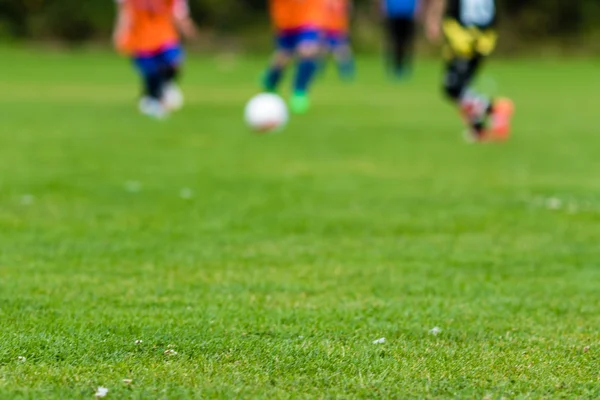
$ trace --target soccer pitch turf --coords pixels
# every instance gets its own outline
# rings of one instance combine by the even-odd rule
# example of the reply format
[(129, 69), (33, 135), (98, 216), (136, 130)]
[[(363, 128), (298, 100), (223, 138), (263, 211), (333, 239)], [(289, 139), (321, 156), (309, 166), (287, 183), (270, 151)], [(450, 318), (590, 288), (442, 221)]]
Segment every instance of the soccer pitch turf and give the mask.
[(254, 93), (264, 60), (192, 56), (185, 76), (188, 107), (169, 121), (158, 123), (139, 116), (133, 107), (138, 84), (127, 62), (112, 55), (93, 53), (58, 54), (0, 50), (0, 94), (0, 398), (50, 399), (92, 398), (98, 386), (109, 388), (107, 399), (257, 398), (600, 398), (600, 189), (598, 107), (600, 67), (589, 61), (493, 61), (481, 81), (514, 98), (517, 105), (514, 139), (503, 145), (466, 145), (462, 140), (459, 119), (439, 95), (440, 65), (432, 61), (419, 63), (411, 82), (388, 83), (376, 58), (360, 60), (358, 81), (348, 85), (338, 83), (332, 70), (315, 85), (313, 112), (293, 120), (282, 135), (252, 136), (242, 124), (243, 103)]

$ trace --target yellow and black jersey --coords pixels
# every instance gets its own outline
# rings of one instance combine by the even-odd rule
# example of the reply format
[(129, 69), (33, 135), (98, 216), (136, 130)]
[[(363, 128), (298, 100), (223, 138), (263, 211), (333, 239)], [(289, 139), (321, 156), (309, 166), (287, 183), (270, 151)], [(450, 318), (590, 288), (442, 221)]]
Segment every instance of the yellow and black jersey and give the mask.
[(459, 58), (470, 59), (489, 56), (495, 50), (497, 39), (497, 33), (495, 29), (496, 19), (496, 5), (495, 0), (448, 0), (446, 14), (443, 24), (443, 30), (446, 41), (445, 51), (444, 52), (447, 59)]
[(482, 29), (493, 27), (495, 25), (497, 17), (496, 0), (447, 0), (446, 18), (453, 19), (465, 27), (476, 27)]

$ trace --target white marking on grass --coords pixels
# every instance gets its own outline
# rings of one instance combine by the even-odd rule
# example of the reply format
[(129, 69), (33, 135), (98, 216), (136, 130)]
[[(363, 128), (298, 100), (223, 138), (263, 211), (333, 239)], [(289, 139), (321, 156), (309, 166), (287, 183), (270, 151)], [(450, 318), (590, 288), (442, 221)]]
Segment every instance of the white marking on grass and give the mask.
[(568, 209), (568, 213), (572, 214), (576, 214), (579, 212), (579, 208), (577, 204), (573, 202), (569, 204)]
[(440, 334), (442, 331), (442, 329), (436, 326), (430, 330), (429, 329), (429, 334), (436, 336)]
[(557, 210), (561, 208), (563, 203), (561, 199), (555, 197), (551, 197), (546, 200), (546, 207), (549, 209), (553, 210)]
[(373, 340), (373, 344), (382, 344), (386, 342), (386, 339), (385, 338), (381, 338), (379, 339), (378, 339), (374, 341)]
[(125, 188), (128, 192), (133, 193), (137, 193), (141, 191), (142, 186), (141, 182), (133, 180), (132, 180), (125, 182)]
[(106, 396), (109, 390), (110, 389), (108, 389), (104, 387), (98, 387), (97, 392), (96, 390), (95, 397), (98, 398), (102, 398)]
[(192, 190), (189, 188), (182, 188), (180, 192), (180, 197), (185, 200), (189, 200), (193, 198), (194, 194)]
[(35, 202), (35, 198), (33, 195), (29, 194), (23, 194), (20, 199), (20, 203), (23, 205), (31, 205)]

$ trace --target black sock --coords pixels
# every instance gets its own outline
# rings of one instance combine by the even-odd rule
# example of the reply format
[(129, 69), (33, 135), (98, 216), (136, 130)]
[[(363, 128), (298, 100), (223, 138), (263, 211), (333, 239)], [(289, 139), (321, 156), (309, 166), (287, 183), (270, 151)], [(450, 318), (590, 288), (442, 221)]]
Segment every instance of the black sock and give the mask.
[(145, 95), (154, 99), (159, 100), (162, 98), (162, 89), (163, 79), (160, 74), (153, 74), (145, 76), (144, 81), (144, 89)]
[(164, 82), (173, 82), (178, 80), (180, 73), (179, 68), (177, 67), (166, 67), (162, 72), (162, 76), (164, 80)]

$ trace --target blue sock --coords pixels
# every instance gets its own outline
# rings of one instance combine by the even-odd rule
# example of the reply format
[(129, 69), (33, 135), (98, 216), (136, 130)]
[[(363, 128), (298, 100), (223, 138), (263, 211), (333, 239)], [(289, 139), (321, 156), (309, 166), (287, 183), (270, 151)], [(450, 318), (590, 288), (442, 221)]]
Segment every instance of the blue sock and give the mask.
[(275, 91), (283, 77), (284, 69), (280, 67), (276, 66), (271, 66), (266, 72), (263, 82), (264, 89), (267, 91)]
[(319, 63), (317, 59), (311, 58), (304, 58), (300, 59), (298, 63), (296, 76), (294, 84), (294, 92), (296, 93), (305, 94), (317, 71)]
[(338, 62), (338, 70), (341, 77), (346, 80), (350, 80), (354, 78), (356, 69), (354, 59), (351, 57), (345, 59)]
[(408, 79), (411, 77), (412, 71), (411, 67), (408, 65), (397, 65), (399, 66), (394, 66), (392, 70), (391, 71), (392, 78), (399, 80), (403, 80)]
[(328, 62), (328, 58), (326, 57), (321, 57), (318, 62), (317, 65), (317, 74), (325, 74), (327, 67)]

